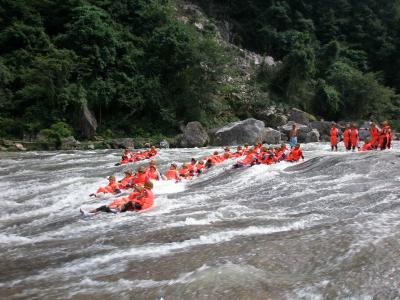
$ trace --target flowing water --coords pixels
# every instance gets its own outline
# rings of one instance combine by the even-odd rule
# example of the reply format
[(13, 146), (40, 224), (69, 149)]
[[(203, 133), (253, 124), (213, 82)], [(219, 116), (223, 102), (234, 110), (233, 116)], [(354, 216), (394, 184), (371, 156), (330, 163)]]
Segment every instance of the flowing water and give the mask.
[[(119, 157), (119, 151), (0, 153), (0, 299), (400, 299), (400, 151), (359, 153), (329, 152), (327, 144), (308, 144), (304, 150), (306, 160), (302, 163), (283, 163), (271, 166), (256, 166), (247, 169), (231, 170), (229, 161), (188, 183), (161, 182), (155, 185), (155, 208), (145, 213), (101, 214), (88, 218), (81, 218), (79, 208), (91, 209), (106, 203), (111, 199), (91, 199), (87, 196), (106, 183), (105, 177), (110, 174), (122, 174), (123, 167), (113, 166)], [(157, 161), (163, 172), (171, 161), (182, 162), (211, 153), (214, 149), (172, 149), (161, 151)]]

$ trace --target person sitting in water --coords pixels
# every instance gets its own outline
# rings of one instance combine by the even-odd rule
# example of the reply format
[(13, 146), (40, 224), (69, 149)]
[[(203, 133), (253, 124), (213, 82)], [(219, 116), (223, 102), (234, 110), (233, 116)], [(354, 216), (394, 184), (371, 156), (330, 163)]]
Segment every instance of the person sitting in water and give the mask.
[(363, 146), (357, 150), (362, 151), (367, 151), (375, 149), (373, 147), (373, 145), (371, 139), (366, 139)]
[(146, 173), (147, 177), (152, 180), (161, 180), (161, 175), (157, 169), (155, 162), (153, 165), (152, 163)]
[(147, 175), (146, 169), (144, 166), (140, 166), (137, 170), (137, 171), (133, 177), (132, 183), (135, 184), (143, 185), (145, 182), (149, 180), (148, 176)]
[(148, 151), (148, 158), (149, 158), (153, 157), (157, 155), (157, 148), (156, 150), (155, 146), (151, 146), (151, 147)]
[(237, 146), (237, 150), (236, 151), (233, 155), (233, 157), (238, 158), (242, 156), (243, 156), (243, 150), (241, 146)]
[(163, 179), (166, 180), (171, 180), (180, 181), (180, 177), (178, 172), (177, 169), (177, 165), (174, 163), (173, 162), (170, 166), (170, 167), (164, 174)]
[(262, 147), (261, 150), (260, 154), (258, 156), (258, 163), (262, 164), (266, 164), (269, 165), (273, 163), (274, 163), (274, 154), (270, 151), (269, 151), (267, 147)]
[(202, 174), (205, 168), (204, 161), (200, 160), (201, 161), (197, 162), (196, 167), (195, 165), (196, 172), (198, 175)]
[(104, 194), (111, 193), (116, 193), (120, 192), (118, 188), (119, 188), (119, 186), (114, 175), (112, 175), (108, 177), (108, 181), (109, 181), (108, 185), (104, 187), (100, 187), (96, 192), (95, 194), (91, 194), (90, 196), (96, 196), (97, 194), (104, 193)]
[(132, 154), (129, 150), (129, 148), (125, 148), (122, 154), (122, 155), (121, 159), (120, 164), (126, 164), (130, 162), (132, 158)]
[(224, 150), (224, 156), (226, 157), (225, 153), (226, 154), (228, 155), (228, 158), (232, 158), (233, 156), (233, 155), (230, 150), (229, 147), (225, 147)]
[(302, 150), (300, 148), (300, 144), (296, 144), (291, 150), (289, 154), (285, 159), (286, 161), (291, 162), (296, 162), (300, 160), (301, 157), (304, 161), (304, 155), (303, 157)]
[(178, 171), (180, 177), (182, 178), (186, 178), (190, 177), (190, 168), (189, 170), (188, 164), (184, 163), (183, 163), (181, 167)]
[(205, 169), (208, 169), (214, 166), (215, 164), (212, 159), (208, 158), (210, 159), (207, 159), (205, 165)]
[(121, 189), (125, 189), (130, 186), (132, 185), (133, 176), (132, 174), (132, 170), (129, 169), (124, 171), (124, 178), (119, 181), (118, 184), (118, 188)]

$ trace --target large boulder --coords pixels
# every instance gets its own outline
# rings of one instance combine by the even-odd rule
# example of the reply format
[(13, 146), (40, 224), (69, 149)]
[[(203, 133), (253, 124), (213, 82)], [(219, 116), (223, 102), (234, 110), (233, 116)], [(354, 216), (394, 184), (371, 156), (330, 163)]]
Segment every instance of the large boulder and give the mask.
[(264, 128), (262, 132), (262, 143), (273, 144), (279, 144), (281, 140), (282, 136), (282, 134), (280, 131), (267, 127), (269, 128)]
[(70, 137), (63, 138), (62, 137), (60, 141), (61, 143), (60, 148), (63, 150), (75, 150), (79, 148), (80, 146), (80, 142), (76, 140), (73, 136), (68, 136)]
[(319, 142), (320, 134), (317, 129), (312, 129), (312, 131), (308, 132), (306, 135), (305, 141), (306, 143)]
[(80, 110), (76, 112), (74, 119), (74, 126), (77, 132), (81, 133), (80, 134), (83, 138), (92, 139), (95, 137), (97, 128), (97, 122), (95, 118), (88, 108), (86, 104), (84, 104), (80, 109)]
[(370, 134), (369, 130), (370, 126), (370, 122), (363, 122), (359, 128), (359, 138), (361, 141), (365, 141), (366, 139), (371, 137)]
[(159, 147), (164, 149), (168, 149), (170, 146), (168, 141), (164, 139), (164, 140), (161, 141), (159, 145)]
[(276, 107), (273, 106), (269, 108), (255, 113), (255, 117), (260, 120), (264, 122), (265, 126), (270, 127), (276, 128), (285, 124), (288, 122), (288, 116), (277, 110)]
[(186, 126), (183, 131), (183, 135), (181, 141), (180, 140), (181, 147), (202, 147), (207, 145), (209, 141), (209, 137), (207, 132), (201, 124), (200, 122), (195, 121), (193, 122), (189, 122)]
[(112, 149), (121, 149), (130, 148), (134, 148), (135, 144), (133, 139), (131, 138), (115, 138), (117, 139), (113, 139), (110, 141), (110, 145)]
[(265, 127), (262, 121), (251, 118), (245, 120), (231, 123), (221, 128), (208, 131), (212, 134), (211, 139), (212, 145), (219, 146), (230, 146), (243, 144), (247, 143), (249, 144), (253, 144), (257, 142), (262, 142)]
[(309, 126), (313, 129), (315, 129), (319, 132), (321, 136), (328, 136), (330, 135), (331, 123), (333, 122), (325, 121), (312, 121), (314, 122), (310, 122)]
[(302, 142), (300, 143), (306, 142), (306, 138), (308, 133), (312, 131), (312, 128), (308, 126), (302, 124), (296, 123), (292, 121), (289, 121), (288, 123), (282, 126), (278, 127), (278, 130), (282, 133), (285, 138), (281, 138), (284, 140), (288, 140), (289, 138), (289, 133), (292, 128), (293, 125), (296, 125), (297, 130), (298, 142)]
[(307, 125), (312, 121), (316, 121), (316, 118), (312, 115), (308, 113), (296, 108), (292, 108), (289, 112), (289, 121), (292, 121), (300, 124)]

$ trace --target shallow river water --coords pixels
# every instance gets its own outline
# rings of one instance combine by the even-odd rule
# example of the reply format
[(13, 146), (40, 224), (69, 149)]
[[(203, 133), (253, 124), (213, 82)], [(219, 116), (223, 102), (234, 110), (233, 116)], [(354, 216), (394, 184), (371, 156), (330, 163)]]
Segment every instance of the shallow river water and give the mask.
[[(81, 218), (78, 208), (91, 209), (107, 203), (112, 199), (91, 199), (88, 195), (106, 183), (105, 176), (112, 174), (121, 175), (125, 167), (114, 167), (121, 152), (112, 150), (94, 151), (0, 153), (0, 299), (289, 299), (400, 299), (400, 151), (397, 142), (394, 149), (386, 152), (352, 153), (330, 153), (328, 144), (307, 144), (304, 149), (306, 160), (297, 164), (284, 163), (238, 170), (231, 170), (232, 161), (215, 167), (206, 174), (187, 183), (160, 182), (155, 185), (155, 208), (145, 213), (101, 214), (88, 218)], [(156, 161), (163, 172), (171, 161), (182, 162), (211, 153), (214, 148), (161, 150)]]

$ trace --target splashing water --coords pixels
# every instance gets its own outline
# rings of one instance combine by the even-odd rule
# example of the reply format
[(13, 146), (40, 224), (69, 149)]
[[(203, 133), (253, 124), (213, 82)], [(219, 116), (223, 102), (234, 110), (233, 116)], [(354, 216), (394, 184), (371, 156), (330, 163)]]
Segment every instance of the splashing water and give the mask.
[[(155, 186), (155, 207), (146, 213), (102, 214), (84, 219), (79, 216), (79, 207), (89, 209), (108, 203), (112, 199), (90, 199), (88, 195), (106, 183), (105, 176), (112, 174), (120, 176), (126, 167), (114, 167), (120, 152), (110, 150), (86, 152), (0, 153), (0, 249), (2, 256), (0, 263), (0, 296), (7, 299), (215, 299), (400, 299), (400, 212), (399, 189), (400, 177), (399, 144), (395, 143), (395, 150), (363, 153), (330, 152), (327, 144), (305, 144), (305, 162), (295, 164), (285, 163), (269, 166), (261, 165), (246, 169), (231, 169), (232, 161), (215, 167), (200, 177), (185, 183), (157, 182)], [(163, 172), (171, 161), (184, 162), (210, 154), (215, 148), (162, 150), (157, 159), (159, 167)]]

